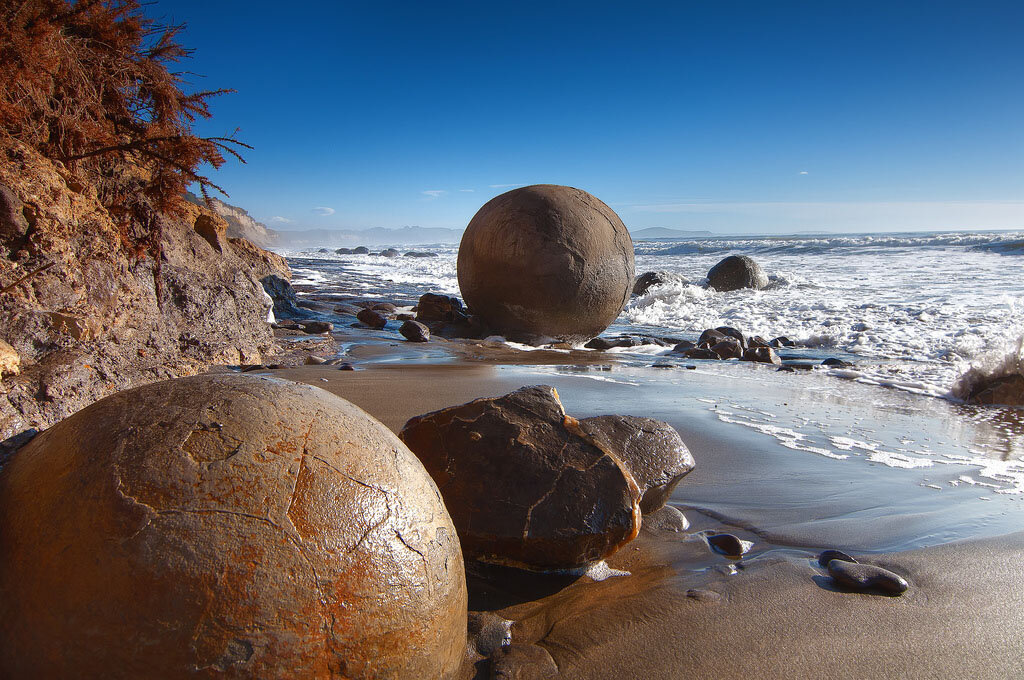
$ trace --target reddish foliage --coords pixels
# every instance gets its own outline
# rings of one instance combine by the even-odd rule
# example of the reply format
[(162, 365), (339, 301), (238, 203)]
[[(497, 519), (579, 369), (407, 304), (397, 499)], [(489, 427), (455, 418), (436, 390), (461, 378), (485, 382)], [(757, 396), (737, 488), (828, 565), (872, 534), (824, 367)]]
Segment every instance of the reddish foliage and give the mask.
[(225, 163), (225, 152), (240, 158), (236, 148), (249, 147), (232, 138), (196, 136), (191, 129), (197, 118), (209, 118), (208, 98), (230, 91), (218, 90), (185, 93), (183, 74), (168, 69), (190, 53), (175, 41), (182, 26), (162, 26), (142, 14), (138, 0), (0, 0), (0, 137), (14, 138), (61, 162), (98, 189), (101, 201), (132, 230), (130, 241), (158, 250), (160, 212), (175, 211), (188, 185), (196, 181), (205, 197), (208, 188), (221, 189), (197, 171), (204, 162), (216, 168)]

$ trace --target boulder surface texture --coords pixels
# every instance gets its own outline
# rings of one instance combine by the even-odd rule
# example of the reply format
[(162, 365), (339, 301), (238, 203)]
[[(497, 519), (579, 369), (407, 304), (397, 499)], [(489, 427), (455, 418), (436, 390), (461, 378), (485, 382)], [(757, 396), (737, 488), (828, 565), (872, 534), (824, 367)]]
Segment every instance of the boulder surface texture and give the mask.
[(709, 287), (721, 292), (731, 291), (746, 288), (761, 289), (766, 287), (769, 283), (768, 278), (760, 266), (750, 257), (743, 255), (733, 255), (725, 258), (713, 267), (709, 272), (707, 277)]
[(457, 529), (463, 551), (468, 558), (536, 570), (576, 568), (604, 558), (635, 537), (640, 527), (640, 489), (618, 457), (601, 449), (580, 428), (579, 422), (566, 414), (553, 387), (533, 385), (499, 398), (487, 398), (412, 418), (399, 435), (423, 463), (439, 487)]
[(456, 673), (466, 644), (467, 593), (460, 545), (439, 493), (420, 463), (390, 431), (352, 404), (317, 388), (264, 378), (210, 375), (156, 383), (110, 396), (51, 427), (14, 454), (0, 476), (0, 677), (241, 678), (444, 678)]
[(613, 322), (627, 302), (634, 284), (634, 248), (629, 234), (619, 217), (606, 204), (583, 190), (557, 185), (532, 185), (501, 194), (484, 205), (471, 220), (461, 241), (457, 266), (460, 289), (467, 306), (491, 328), (514, 339), (552, 338), (579, 342), (597, 336)]
[(633, 476), (643, 495), (639, 506), (645, 516), (663, 507), (682, 478), (694, 468), (694, 459), (674, 428), (664, 422), (644, 417), (608, 415), (588, 418), (579, 421), (580, 426), (585, 433), (595, 439), (604, 449), (614, 452)]

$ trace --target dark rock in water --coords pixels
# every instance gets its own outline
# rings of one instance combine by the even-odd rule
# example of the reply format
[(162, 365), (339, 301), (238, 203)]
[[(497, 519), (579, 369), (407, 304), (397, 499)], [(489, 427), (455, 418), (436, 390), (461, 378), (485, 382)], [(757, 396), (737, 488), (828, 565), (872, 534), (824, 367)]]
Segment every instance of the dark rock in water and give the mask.
[(454, 297), (427, 293), (420, 297), (416, 309), (418, 321), (428, 324), (439, 323), (458, 323), (466, 320), (467, 315), (460, 300)]
[(712, 345), (727, 338), (727, 335), (716, 329), (707, 329), (698, 337), (697, 346), (706, 344), (710, 347)]
[(683, 352), (684, 356), (691, 359), (714, 360), (720, 360), (720, 357), (710, 349), (700, 348), (691, 348)]
[(899, 575), (883, 568), (873, 565), (850, 562), (839, 559), (833, 559), (828, 562), (827, 568), (830, 575), (837, 584), (859, 592), (874, 593), (882, 593), (890, 595), (898, 595), (906, 591), (909, 585), (905, 579)]
[(977, 379), (965, 399), (968, 403), (984, 405), (1024, 406), (1024, 376), (1017, 374), (992, 378)]
[(836, 358), (829, 357), (822, 361), (821, 364), (823, 366), (835, 368), (841, 368), (853, 366), (853, 364)]
[(749, 338), (747, 344), (749, 349), (750, 348), (767, 347), (771, 347), (771, 343), (760, 336), (754, 336)]
[(457, 265), (460, 290), (470, 310), (497, 331), (516, 340), (543, 337), (575, 342), (596, 337), (614, 321), (628, 300), (634, 281), (634, 250), (630, 235), (617, 215), (601, 201), (580, 189), (554, 185), (536, 185), (516, 189), (489, 200), (470, 221), (460, 245)]
[(437, 253), (421, 251), (412, 251), (405, 253), (405, 257), (423, 258), (430, 257), (438, 257)]
[(558, 668), (549, 652), (544, 648), (538, 645), (528, 644), (513, 644), (504, 648), (492, 658), (490, 680), (553, 680), (559, 677)]
[(319, 253), (330, 253), (330, 250), (326, 248), (321, 248), (316, 251)]
[(385, 327), (387, 323), (386, 317), (379, 313), (371, 309), (361, 309), (357, 315), (357, 319), (363, 324), (372, 328), (381, 329)]
[(762, 289), (769, 284), (768, 278), (759, 265), (750, 257), (743, 255), (738, 256), (734, 255), (725, 258), (713, 267), (708, 273), (708, 285), (715, 290), (722, 292), (738, 290), (743, 288)]
[(724, 326), (718, 327), (715, 330), (729, 337), (736, 339), (742, 347), (747, 348), (747, 341), (742, 332), (735, 328)]
[(383, 302), (375, 302), (370, 305), (367, 308), (382, 314), (394, 314), (398, 308), (393, 303)]
[(665, 369), (669, 369), (676, 368), (674, 364), (662, 361), (659, 361), (652, 364), (651, 367), (654, 368)]
[(399, 251), (393, 248), (388, 248), (381, 251), (379, 255), (386, 257), (396, 257), (400, 255)]
[(652, 513), (644, 512), (642, 523), (642, 531), (653, 532), (651, 533), (664, 532), (680, 533), (685, 531), (689, 528), (690, 524), (685, 516), (680, 510), (673, 506), (669, 505), (665, 505)]
[(743, 351), (742, 360), (747, 361), (777, 365), (781, 365), (782, 361), (771, 347), (758, 346), (749, 348)]
[(449, 323), (432, 324), (432, 332), (442, 337), (451, 338), (483, 338), (493, 334), (491, 330), (483, 322), (478, 315), (470, 315)]
[(368, 248), (364, 246), (360, 246), (351, 250), (352, 254), (369, 254), (370, 252)]
[(576, 420), (566, 415), (554, 389), (545, 385), (523, 388), (500, 398), (484, 398), (410, 419), (399, 436), (415, 452), (437, 484), (455, 524), (464, 554), (467, 558), (537, 570), (577, 568), (606, 557), (636, 536), (640, 525), (640, 488), (618, 458), (595, 446)]
[(352, 254), (352, 250), (348, 248), (339, 248), (335, 250), (336, 255), (337, 254)]
[(632, 289), (632, 295), (637, 296), (645, 295), (652, 286), (668, 283), (679, 283), (686, 284), (689, 282), (683, 277), (674, 273), (659, 271), (648, 271), (637, 277)]
[(408, 321), (415, 320), (415, 315), (406, 313), (400, 313), (395, 316), (395, 320), (402, 321)]
[(744, 351), (741, 345), (735, 338), (728, 337), (716, 343), (711, 347), (711, 351), (721, 359), (737, 359), (741, 357)]
[(485, 657), (490, 657), (511, 644), (512, 640), (511, 626), (513, 622), (490, 612), (469, 612), (467, 626), (469, 640), (478, 653)]
[(428, 342), (430, 338), (430, 332), (426, 325), (413, 320), (406, 320), (399, 329), (402, 336), (412, 342)]
[(355, 369), (354, 365), (346, 362), (347, 363), (342, 363), (338, 366), (338, 370), (345, 371), (354, 371)]
[(689, 349), (693, 349), (697, 346), (692, 341), (683, 340), (676, 344), (671, 351), (674, 353), (682, 353)]
[(643, 339), (636, 336), (621, 336), (617, 338), (601, 338), (603, 337), (593, 338), (583, 346), (590, 349), (605, 350), (621, 347), (635, 347), (644, 344)]
[[(386, 428), (357, 407), (325, 391), (290, 382), (225, 373), (170, 380), (113, 394), (47, 429), (7, 462), (0, 478), (0, 603), (0, 678), (325, 678), (342, 662), (348, 678), (453, 678), (465, 657), (467, 604), (465, 572), (455, 529), (431, 479), (410, 451)], [(325, 647), (325, 622), (344, 622), (345, 630)], [(129, 629), (140, 643), (125, 642)]]
[(648, 418), (633, 416), (608, 415), (588, 418), (579, 421), (580, 428), (597, 442), (601, 448), (617, 456), (633, 476), (642, 493), (640, 508), (645, 515), (664, 506), (674, 489), (685, 475), (694, 468), (694, 460), (678, 433), (668, 423)]
[(826, 568), (830, 562), (837, 559), (848, 562), (857, 563), (857, 560), (844, 552), (838, 550), (830, 549), (824, 551), (819, 555), (818, 560), (819, 565)]
[(705, 537), (710, 546), (717, 552), (730, 557), (739, 557), (749, 550), (750, 544), (731, 534), (725, 533), (710, 534)]
[(770, 341), (770, 346), (774, 348), (785, 347), (794, 347), (795, 343), (785, 336), (780, 336), (775, 338)]
[(306, 334), (320, 334), (333, 331), (334, 325), (328, 322), (313, 320), (303, 320), (298, 323)]

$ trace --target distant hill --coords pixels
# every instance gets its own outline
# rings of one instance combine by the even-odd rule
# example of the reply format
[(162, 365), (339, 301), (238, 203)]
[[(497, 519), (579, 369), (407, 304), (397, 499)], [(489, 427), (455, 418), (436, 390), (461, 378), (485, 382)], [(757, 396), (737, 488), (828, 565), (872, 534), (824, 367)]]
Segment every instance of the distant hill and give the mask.
[(667, 228), (654, 227), (631, 231), (631, 235), (634, 240), (657, 239), (680, 239), (706, 237), (715, 235), (709, 231), (696, 231), (682, 230)]
[[(440, 228), (425, 228), (417, 226), (408, 226), (400, 228), (374, 228), (363, 230), (342, 230), (320, 229), (298, 230), (275, 230), (253, 219), (246, 210), (211, 197), (210, 207), (228, 222), (228, 236), (245, 238), (262, 247), (280, 247), (289, 248), (319, 246), (339, 246), (457, 243), (461, 240), (463, 230)], [(205, 201), (189, 192), (185, 197), (192, 203), (205, 206)]]

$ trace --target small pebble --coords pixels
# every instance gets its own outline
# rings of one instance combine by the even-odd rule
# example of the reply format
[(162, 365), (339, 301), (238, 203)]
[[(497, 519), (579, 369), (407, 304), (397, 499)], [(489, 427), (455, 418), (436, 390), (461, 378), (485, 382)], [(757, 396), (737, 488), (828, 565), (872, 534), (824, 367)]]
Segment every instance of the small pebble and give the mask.
[(738, 557), (747, 552), (753, 546), (752, 542), (742, 540), (732, 534), (724, 533), (719, 534), (711, 534), (706, 536), (706, 540), (715, 551), (730, 557)]
[(828, 564), (828, 572), (836, 583), (847, 588), (861, 592), (879, 592), (891, 595), (898, 595), (906, 591), (910, 587), (904, 578), (886, 569), (873, 565), (849, 562), (839, 559), (832, 559)]
[(858, 560), (839, 550), (830, 549), (822, 552), (818, 558), (818, 564), (823, 567), (827, 567), (830, 561), (835, 560), (840, 560), (852, 563), (858, 563)]
[(338, 368), (338, 370), (347, 371), (353, 371), (355, 370), (354, 366), (350, 363), (342, 363)]

